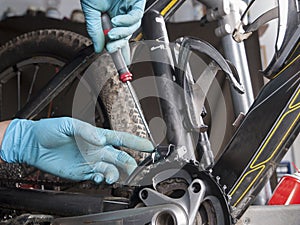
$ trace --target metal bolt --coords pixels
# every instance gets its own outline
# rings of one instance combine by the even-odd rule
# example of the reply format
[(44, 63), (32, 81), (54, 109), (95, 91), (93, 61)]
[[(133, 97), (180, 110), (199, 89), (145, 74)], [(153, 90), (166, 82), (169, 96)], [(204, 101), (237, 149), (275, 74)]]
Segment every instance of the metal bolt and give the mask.
[(245, 217), (243, 220), (243, 224), (245, 225), (249, 225), (250, 223), (250, 218), (249, 217)]
[(216, 178), (217, 183), (219, 184), (220, 178), (218, 175)]

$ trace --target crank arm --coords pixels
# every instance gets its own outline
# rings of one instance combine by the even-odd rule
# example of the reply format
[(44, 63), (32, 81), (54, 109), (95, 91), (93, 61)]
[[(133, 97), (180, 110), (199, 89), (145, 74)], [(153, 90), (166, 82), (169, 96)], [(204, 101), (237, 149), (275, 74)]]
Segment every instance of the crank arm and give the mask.
[(176, 204), (161, 204), (163, 205), (158, 205), (138, 208), (121, 210), (88, 215), (72, 217), (67, 217), (55, 219), (52, 223), (52, 225), (84, 225), (88, 224), (95, 225), (128, 225), (137, 224), (141, 225), (148, 224), (154, 225), (166, 215), (166, 213), (171, 216), (173, 224), (182, 225), (188, 224), (188, 219), (184, 209)]
[[(172, 202), (176, 205), (180, 205), (183, 209), (185, 213), (188, 217), (188, 222), (185, 224), (189, 225), (193, 225), (196, 217), (196, 215), (205, 196), (206, 190), (206, 189), (205, 185), (203, 181), (199, 179), (196, 179), (192, 181), (192, 182), (189, 186), (186, 192), (182, 197), (178, 198), (171, 198), (156, 191), (149, 188), (145, 188), (138, 194), (140, 194), (140, 198), (144, 203), (145, 205), (150, 206), (155, 204), (172, 203)], [(171, 217), (180, 220), (181, 218), (179, 215), (175, 214), (177, 216), (173, 216)], [(182, 224), (180, 223), (170, 223), (173, 224)], [(179, 221), (182, 222), (184, 221)]]

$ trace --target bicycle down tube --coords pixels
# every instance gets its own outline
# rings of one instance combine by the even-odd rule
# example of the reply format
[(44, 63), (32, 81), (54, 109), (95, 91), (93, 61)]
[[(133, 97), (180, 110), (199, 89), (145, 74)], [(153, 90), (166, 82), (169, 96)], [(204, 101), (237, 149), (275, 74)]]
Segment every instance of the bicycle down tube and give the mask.
[(233, 218), (239, 218), (265, 183), (270, 177), (278, 164), (299, 133), (300, 107), (300, 54), (288, 66), (283, 69), (275, 79), (270, 81), (262, 90), (247, 114), (244, 120), (221, 156), (218, 160), (213, 168), (213, 176), (218, 177), (221, 185), (225, 185), (227, 194), (230, 200), (230, 204), (233, 208)]

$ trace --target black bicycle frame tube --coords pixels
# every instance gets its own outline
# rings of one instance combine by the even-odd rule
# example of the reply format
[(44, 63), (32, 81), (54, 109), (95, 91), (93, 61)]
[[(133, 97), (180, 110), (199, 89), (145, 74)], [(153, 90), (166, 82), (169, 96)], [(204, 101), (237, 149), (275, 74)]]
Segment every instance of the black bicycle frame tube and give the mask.
[(185, 0), (147, 0), (146, 3), (145, 9), (145, 13), (146, 13), (151, 10), (154, 10), (159, 12), (164, 18), (166, 20), (185, 2)]
[(176, 88), (176, 84), (173, 79), (174, 70), (171, 65), (171, 61), (169, 51), (169, 42), (164, 20), (160, 13), (156, 11), (150, 11), (145, 14), (143, 21), (143, 25), (144, 33), (148, 41), (149, 40), (156, 40), (151, 42), (151, 46), (149, 46), (151, 59), (153, 59), (152, 63), (154, 74), (157, 78), (156, 83), (160, 98), (161, 107), (164, 119), (167, 126), (167, 138), (170, 143), (179, 146), (186, 146), (188, 153), (186, 156), (190, 159), (195, 160), (194, 151), (195, 147), (192, 142), (192, 138), (191, 133), (187, 132), (183, 125), (184, 117), (183, 108), (184, 107), (182, 96)]
[(128, 207), (128, 202), (123, 198), (116, 198), (112, 201), (111, 199), (107, 199), (103, 196), (94, 194), (72, 193), (71, 192), (34, 190), (17, 188), (10, 188), (0, 187), (0, 207), (9, 209), (29, 211), (61, 216), (76, 216), (109, 211), (120, 210)]
[(300, 107), (300, 55), (298, 55), (291, 63), (284, 68), (276, 78), (270, 81), (262, 90), (249, 110), (244, 120), (221, 156), (213, 167), (213, 173), (214, 177), (218, 177), (220, 184), (226, 188), (226, 193), (230, 200), (230, 204), (233, 208), (232, 215), (235, 218), (239, 218), (249, 205), (273, 173), (277, 166), (292, 143), (299, 133)]
[[(165, 21), (168, 20), (185, 1), (186, 0), (147, 0), (146, 3), (145, 9), (145, 13), (150, 12), (148, 11), (154, 10), (158, 12), (163, 17)], [(141, 39), (143, 35), (142, 32), (142, 28), (140, 28), (132, 35), (132, 39), (139, 40)]]

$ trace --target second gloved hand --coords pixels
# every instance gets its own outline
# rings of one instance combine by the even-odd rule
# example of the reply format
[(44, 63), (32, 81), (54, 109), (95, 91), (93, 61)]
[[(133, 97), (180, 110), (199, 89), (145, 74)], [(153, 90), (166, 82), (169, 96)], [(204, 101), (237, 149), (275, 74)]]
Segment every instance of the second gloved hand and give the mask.
[(87, 30), (94, 44), (95, 52), (99, 53), (103, 50), (105, 42), (101, 21), (101, 14), (105, 12), (110, 16), (114, 28), (108, 33), (108, 36), (111, 41), (106, 45), (108, 52), (114, 52), (118, 49), (121, 49), (125, 60), (128, 65), (130, 62), (130, 54), (128, 41), (132, 34), (139, 28), (144, 11), (145, 5), (146, 0), (81, 0), (82, 9), (84, 13), (86, 20)]
[(104, 180), (108, 183), (112, 183), (117, 181), (119, 177), (118, 167), (129, 175), (137, 166), (135, 160), (125, 152), (116, 149), (112, 146), (122, 146), (141, 151), (153, 151), (152, 143), (147, 140), (128, 133), (113, 131), (95, 127), (82, 121), (66, 117), (62, 118), (43, 119), (39, 121), (33, 121), (21, 119), (12, 120), (6, 130), (2, 143), (0, 155), (3, 160), (10, 163), (25, 163), (47, 172), (61, 177), (78, 181), (87, 180), (94, 180), (97, 184)]

